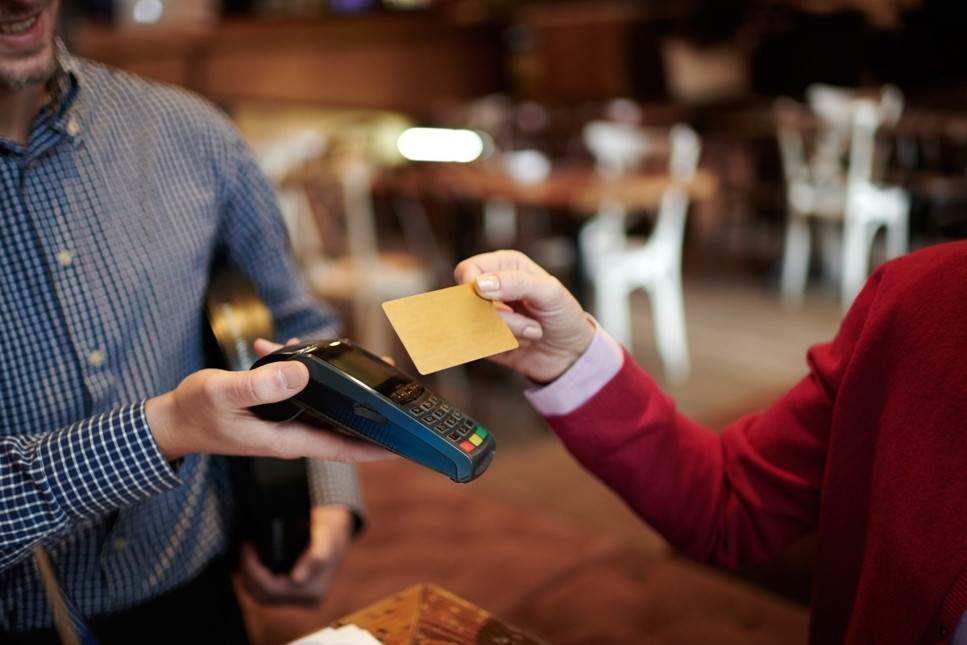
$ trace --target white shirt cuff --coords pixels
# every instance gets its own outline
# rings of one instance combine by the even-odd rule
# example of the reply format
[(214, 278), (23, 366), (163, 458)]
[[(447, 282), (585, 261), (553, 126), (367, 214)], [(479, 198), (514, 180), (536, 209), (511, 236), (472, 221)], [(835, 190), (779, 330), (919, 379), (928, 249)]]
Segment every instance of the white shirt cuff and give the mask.
[(585, 403), (616, 375), (624, 361), (624, 349), (595, 322), (597, 331), (588, 348), (568, 370), (548, 385), (531, 388), (525, 391), (525, 395), (537, 411), (544, 416), (564, 415), (572, 412)]

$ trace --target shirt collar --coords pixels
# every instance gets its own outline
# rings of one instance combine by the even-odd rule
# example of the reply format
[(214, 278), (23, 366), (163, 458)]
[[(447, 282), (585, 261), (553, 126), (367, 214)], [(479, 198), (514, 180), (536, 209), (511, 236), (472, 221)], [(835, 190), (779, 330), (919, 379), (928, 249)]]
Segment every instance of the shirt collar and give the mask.
[[(70, 54), (62, 40), (58, 38), (56, 42), (56, 72), (47, 82), (47, 98), (34, 121), (30, 137), (32, 141), (37, 127), (47, 128), (75, 139), (80, 132), (81, 117), (83, 112), (82, 101), (78, 100), (82, 74), (82, 66), (78, 60)], [(0, 149), (7, 151), (30, 150), (34, 145), (21, 146), (5, 140), (0, 140)], [(42, 148), (48, 148), (52, 141), (47, 138)]]
[(60, 115), (73, 103), (79, 83), (78, 61), (68, 50), (62, 40), (58, 38), (56, 42), (57, 54), (57, 71), (48, 83), (49, 100), (48, 107), (52, 115)]

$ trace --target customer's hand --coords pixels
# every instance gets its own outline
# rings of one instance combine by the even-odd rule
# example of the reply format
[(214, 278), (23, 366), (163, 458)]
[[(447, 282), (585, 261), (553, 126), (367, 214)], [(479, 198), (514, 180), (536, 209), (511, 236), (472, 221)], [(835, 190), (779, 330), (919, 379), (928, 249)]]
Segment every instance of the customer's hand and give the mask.
[(458, 284), (474, 283), (477, 293), (487, 299), (501, 303), (501, 314), (520, 343), (520, 348), (491, 357), (494, 361), (505, 365), (539, 382), (551, 382), (569, 368), (588, 347), (595, 333), (595, 327), (574, 296), (554, 277), (524, 254), (510, 249), (473, 256), (459, 263), (453, 273)]
[(246, 542), (242, 544), (239, 577), (243, 587), (252, 598), (261, 604), (298, 606), (310, 609), (317, 607), (325, 599), (327, 592), (351, 541), (355, 519), (351, 510), (340, 506), (317, 506), (311, 510), (310, 543), (295, 563), (291, 572), (276, 575), (262, 563), (254, 546)]
[[(356, 462), (397, 458), (394, 454), (377, 446), (319, 426), (297, 421), (279, 423), (262, 420), (249, 410), (251, 406), (282, 401), (301, 391), (308, 383), (309, 375), (307, 367), (296, 361), (277, 361), (246, 371), (202, 370), (186, 377), (174, 390), (148, 400), (145, 409), (147, 420), (162, 454), (170, 461), (192, 453), (197, 453), (285, 458), (308, 457), (333, 461)], [(260, 355), (279, 345), (262, 342), (255, 347)]]

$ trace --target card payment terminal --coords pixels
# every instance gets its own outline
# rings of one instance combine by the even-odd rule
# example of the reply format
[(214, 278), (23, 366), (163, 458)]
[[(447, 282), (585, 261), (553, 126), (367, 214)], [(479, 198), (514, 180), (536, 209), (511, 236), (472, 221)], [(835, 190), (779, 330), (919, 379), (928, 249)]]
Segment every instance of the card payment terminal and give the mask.
[(458, 482), (468, 482), (481, 474), (492, 460), (495, 450), (495, 441), (492, 435), (471, 417), (394, 366), (345, 338), (310, 342), (284, 347), (256, 361), (252, 368), (279, 360), (298, 360), (309, 368), (310, 382), (300, 393), (285, 401), (252, 407), (253, 412), (266, 419), (277, 421), (291, 420), (304, 413), (329, 423), (355, 436), (374, 443), (443, 474)]

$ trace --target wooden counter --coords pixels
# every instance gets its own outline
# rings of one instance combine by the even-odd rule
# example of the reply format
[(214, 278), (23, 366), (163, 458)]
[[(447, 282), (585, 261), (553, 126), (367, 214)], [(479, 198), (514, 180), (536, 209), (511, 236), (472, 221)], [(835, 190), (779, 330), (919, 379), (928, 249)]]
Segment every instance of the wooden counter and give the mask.
[(452, 645), (545, 645), (540, 641), (513, 627), (486, 611), (444, 589), (432, 584), (419, 584), (337, 621), (336, 625), (355, 625), (371, 633), (385, 645), (415, 645), (436, 643)]

